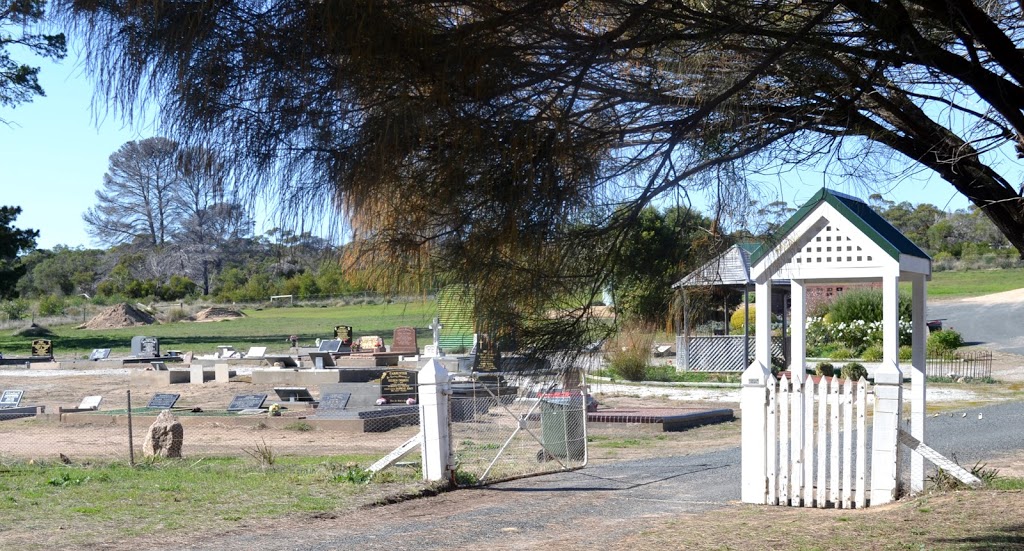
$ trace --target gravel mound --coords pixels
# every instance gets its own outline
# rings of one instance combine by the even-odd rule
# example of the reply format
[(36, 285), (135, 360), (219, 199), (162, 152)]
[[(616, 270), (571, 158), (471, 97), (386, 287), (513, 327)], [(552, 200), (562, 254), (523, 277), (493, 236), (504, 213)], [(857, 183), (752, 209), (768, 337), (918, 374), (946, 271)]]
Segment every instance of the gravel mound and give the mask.
[(122, 303), (110, 307), (104, 310), (84, 324), (78, 327), (82, 329), (103, 329), (120, 328), (152, 324), (156, 322), (155, 318), (147, 313), (141, 311), (126, 303)]

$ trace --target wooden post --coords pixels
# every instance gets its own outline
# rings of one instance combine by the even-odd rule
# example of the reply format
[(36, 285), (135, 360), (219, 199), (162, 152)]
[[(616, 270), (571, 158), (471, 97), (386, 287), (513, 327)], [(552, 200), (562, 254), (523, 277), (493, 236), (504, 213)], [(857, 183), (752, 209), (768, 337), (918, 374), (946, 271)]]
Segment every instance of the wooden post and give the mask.
[(422, 444), (422, 467), (423, 479), (427, 481), (452, 480), (454, 476), (450, 436), (449, 397), (451, 391), (448, 372), (437, 359), (430, 359), (418, 374), (418, 393), (420, 405)]

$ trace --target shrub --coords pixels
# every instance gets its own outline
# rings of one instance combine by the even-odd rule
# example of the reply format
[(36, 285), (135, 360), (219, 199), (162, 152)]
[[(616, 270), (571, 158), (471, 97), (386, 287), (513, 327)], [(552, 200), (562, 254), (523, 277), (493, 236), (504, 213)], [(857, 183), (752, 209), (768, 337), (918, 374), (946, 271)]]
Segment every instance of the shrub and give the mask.
[(181, 308), (172, 308), (166, 313), (165, 318), (165, 322), (171, 323), (181, 321), (188, 318), (189, 316), (188, 312)]
[(639, 328), (624, 328), (615, 340), (609, 343), (608, 357), (609, 369), (620, 378), (630, 381), (642, 381), (646, 378), (651, 349), (654, 339), (653, 333)]
[(898, 356), (900, 361), (908, 361), (912, 360), (913, 350), (911, 346), (905, 345), (899, 347), (899, 351)]
[[(730, 333), (735, 334), (737, 333), (742, 334), (744, 326), (744, 306), (740, 305), (730, 316)], [(749, 313), (747, 317), (749, 325), (749, 332), (751, 335), (755, 334), (756, 328), (756, 306), (753, 304), (749, 304)]]
[(853, 351), (848, 348), (844, 347), (835, 348), (829, 355), (828, 358), (832, 360), (845, 360), (853, 357), (854, 355)]
[(929, 353), (939, 353), (951, 351), (963, 346), (964, 342), (959, 332), (951, 329), (945, 329), (930, 333), (927, 340), (927, 349)]
[(7, 301), (0, 302), (0, 313), (6, 314), (9, 320), (19, 320), (24, 318), (30, 312), (29, 303), (25, 300), (20, 298)]
[(67, 306), (67, 301), (63, 296), (53, 295), (46, 295), (41, 298), (39, 304), (39, 314), (42, 316), (57, 316), (62, 315), (66, 312)]
[[(829, 309), (829, 316), (831, 323), (852, 322), (858, 320), (868, 323), (882, 321), (883, 313), (882, 303), (883, 299), (881, 290), (873, 289), (853, 289), (842, 294), (833, 302)], [(909, 320), (911, 316), (911, 300), (909, 296), (901, 293), (899, 299), (899, 315), (901, 320)]]
[(815, 374), (819, 376), (832, 377), (835, 373), (835, 369), (833, 364), (829, 362), (819, 362), (815, 367)]
[(879, 343), (874, 343), (869, 346), (862, 352), (861, 356), (865, 361), (874, 362), (881, 361), (883, 358), (883, 354), (882, 345)]
[(849, 380), (859, 380), (862, 378), (866, 378), (868, 374), (867, 369), (861, 364), (857, 362), (851, 362), (842, 367), (841, 373), (842, 378)]

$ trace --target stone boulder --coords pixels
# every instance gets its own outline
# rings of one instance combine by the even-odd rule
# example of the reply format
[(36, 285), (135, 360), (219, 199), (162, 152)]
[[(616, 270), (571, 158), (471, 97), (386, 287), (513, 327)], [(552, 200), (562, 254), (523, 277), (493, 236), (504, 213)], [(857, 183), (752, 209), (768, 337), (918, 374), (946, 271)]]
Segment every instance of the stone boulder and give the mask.
[(149, 428), (143, 447), (143, 454), (147, 457), (155, 456), (180, 459), (183, 441), (183, 426), (169, 410), (164, 410), (159, 415), (156, 420)]

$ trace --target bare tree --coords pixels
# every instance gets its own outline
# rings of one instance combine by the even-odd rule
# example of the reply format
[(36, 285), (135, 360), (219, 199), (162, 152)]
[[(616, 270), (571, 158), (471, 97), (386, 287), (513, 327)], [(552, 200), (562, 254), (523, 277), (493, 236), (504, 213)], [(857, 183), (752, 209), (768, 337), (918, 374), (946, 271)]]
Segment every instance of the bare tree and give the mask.
[(95, 192), (98, 204), (87, 211), (83, 217), (90, 235), (104, 244), (115, 245), (141, 241), (153, 247), (163, 246), (170, 236), (177, 208), (175, 201), (180, 181), (180, 174), (178, 162), (178, 143), (165, 138), (150, 138), (140, 141), (130, 141), (121, 146), (110, 158), (108, 171), (104, 176), (102, 189)]

